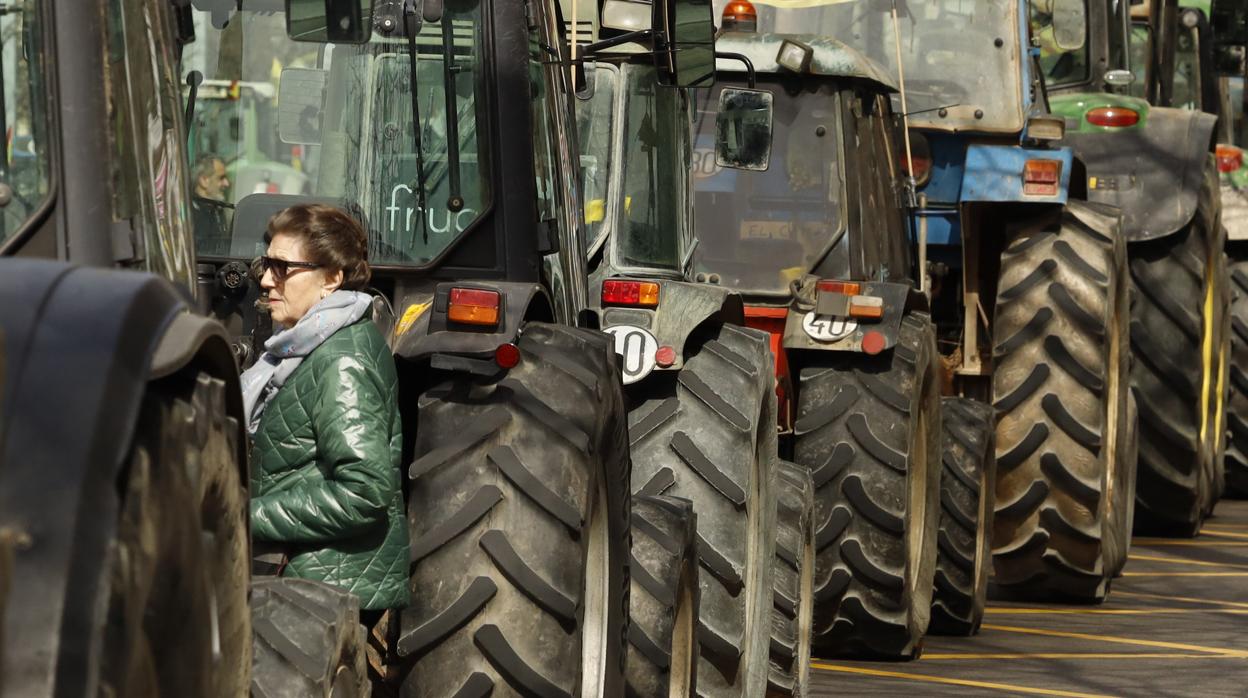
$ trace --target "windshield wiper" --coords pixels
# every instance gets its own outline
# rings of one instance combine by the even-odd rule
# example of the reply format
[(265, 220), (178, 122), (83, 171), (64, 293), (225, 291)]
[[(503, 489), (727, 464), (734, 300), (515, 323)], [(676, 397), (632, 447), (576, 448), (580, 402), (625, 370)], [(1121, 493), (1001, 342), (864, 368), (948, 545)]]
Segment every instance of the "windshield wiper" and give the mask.
[(406, 35), (409, 52), (411, 109), (412, 115), (412, 128), (417, 168), (417, 180), (415, 190), (417, 197), (418, 214), (422, 235), (422, 244), (428, 245), (428, 226), (427, 197), (425, 181), (418, 85), (418, 62), (416, 36), (421, 26), (421, 21), (415, 0), (405, 0), (404, 5), (404, 31)]
[(464, 202), (461, 192), (459, 140), (458, 122), (459, 114), (455, 84), (455, 73), (459, 71), (457, 66), (453, 66), (453, 31), (452, 22), (449, 17), (442, 17), (444, 83), (448, 171), (450, 188), (447, 207), (450, 212), (455, 213), (463, 210)]

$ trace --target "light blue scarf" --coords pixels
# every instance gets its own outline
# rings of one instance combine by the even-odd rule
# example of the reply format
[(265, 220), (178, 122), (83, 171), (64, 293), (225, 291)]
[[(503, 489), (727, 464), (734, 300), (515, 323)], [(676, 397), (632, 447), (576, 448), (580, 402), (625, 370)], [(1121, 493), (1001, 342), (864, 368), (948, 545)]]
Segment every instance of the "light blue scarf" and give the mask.
[(248, 432), (254, 436), (258, 428), (263, 410), (304, 358), (340, 329), (356, 322), (368, 313), (372, 303), (371, 295), (359, 292), (339, 290), (332, 293), (317, 303), (292, 327), (271, 336), (265, 343), (265, 351), (253, 366), (242, 373), (241, 382)]

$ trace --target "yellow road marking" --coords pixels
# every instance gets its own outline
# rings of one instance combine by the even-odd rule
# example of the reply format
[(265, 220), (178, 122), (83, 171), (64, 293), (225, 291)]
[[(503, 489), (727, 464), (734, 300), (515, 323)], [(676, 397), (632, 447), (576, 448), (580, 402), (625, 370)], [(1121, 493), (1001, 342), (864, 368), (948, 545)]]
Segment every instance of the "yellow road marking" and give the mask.
[(1026, 634), (1114, 643), (1196, 652), (1203, 652), (1221, 656), (1248, 658), (1248, 651), (1180, 643), (1109, 636), (1041, 629), (983, 624), (982, 629), (989, 630)]
[(1217, 523), (1211, 522), (1206, 522), (1202, 528), (1239, 530), (1248, 530), (1248, 524)]
[(1138, 555), (1132, 554), (1129, 559), (1134, 560), (1174, 563), (1194, 566), (1223, 567), (1241, 569), (1248, 569), (1248, 564), (1223, 563), (1215, 562), (1190, 560), (1178, 558)]
[(1239, 657), (1205, 654), (1156, 653), (1017, 653), (936, 654), (923, 653), (921, 661), (1012, 659), (1031, 659), (1044, 660), (1067, 659), (1076, 660), (1095, 659), (1240, 659)]
[(1038, 695), (1059, 696), (1070, 698), (1108, 698), (1103, 694), (1091, 694), (1030, 687), (1010, 684), (994, 683), (902, 672), (827, 664), (812, 661), (811, 668), (819, 670), (891, 678), (979, 688), (995, 689), (1008, 692)]
[(1055, 608), (1051, 609), (1041, 608), (988, 608), (984, 611), (989, 615), (1139, 615), (1160, 614), (1205, 613), (1215, 609), (1169, 608), (1141, 609), (1067, 608), (1063, 609)]
[(1228, 531), (1206, 530), (1202, 530), (1201, 534), (1204, 535), (1216, 537), (1225, 537), (1239, 539), (1248, 539), (1248, 532), (1244, 533), (1236, 533)]
[(1248, 542), (1233, 541), (1189, 540), (1134, 538), (1133, 545), (1141, 547), (1215, 547), (1219, 548), (1230, 547), (1248, 547)]
[(1226, 600), (1210, 599), (1204, 599), (1196, 597), (1175, 596), (1156, 594), (1141, 592), (1134, 592), (1118, 590), (1114, 590), (1113, 595), (1118, 596), (1174, 601), (1248, 609), (1248, 602), (1239, 602)]
[(1248, 577), (1248, 571), (1243, 572), (1124, 572), (1123, 577)]

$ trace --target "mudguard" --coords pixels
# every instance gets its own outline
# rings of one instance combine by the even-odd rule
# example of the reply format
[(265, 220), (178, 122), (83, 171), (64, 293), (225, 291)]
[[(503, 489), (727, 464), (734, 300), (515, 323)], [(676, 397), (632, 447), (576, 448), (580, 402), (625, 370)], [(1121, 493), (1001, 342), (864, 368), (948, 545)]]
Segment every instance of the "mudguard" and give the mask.
[(1067, 130), (1063, 143), (1072, 147), (1076, 155), (1086, 166), (1088, 201), (1118, 206), (1123, 212), (1123, 230), (1129, 242), (1157, 239), (1178, 231), (1194, 218), (1217, 117), (1208, 114), (1178, 109), (1152, 107), (1141, 126), (1114, 130)]
[[(447, 354), (482, 358), (491, 357), (500, 345), (512, 342), (518, 337), (521, 323), (530, 317), (531, 306), (544, 306), (538, 319), (549, 320), (551, 303), (549, 297), (540, 285), (532, 283), (489, 281), (458, 281), (438, 283), (431, 291), (417, 291), (405, 294), (395, 309), (399, 316), (390, 342), (395, 356), (413, 361), (427, 358), (435, 354)], [(451, 287), (480, 289), (497, 291), (501, 297), (499, 325), (492, 331), (475, 331), (470, 328), (458, 328), (449, 323), (447, 315)]]
[[(96, 573), (106, 564), (118, 514), (115, 494), (119, 475), (128, 454), (155, 354), (164, 346), (163, 372), (172, 372), (180, 359), (227, 371), (219, 376), (238, 386), (223, 327), (177, 320), (189, 307), (172, 284), (150, 274), (75, 267), (62, 263), (37, 260), (2, 259), (0, 263), (0, 359), (5, 381), (0, 391), (0, 528), (14, 544), (10, 586), (2, 620), (5, 652), (0, 665), (4, 696), (82, 695), (87, 691), (89, 652), (100, 651), (90, 643), (98, 619), (101, 580)], [(230, 409), (242, 417), (237, 387), (230, 391)], [(169, 337), (175, 327), (191, 339)], [(60, 637), (74, 638), (59, 652)], [(244, 457), (245, 439), (239, 438), (240, 457)]]
[[(1035, 149), (1012, 146), (1001, 146), (974, 144), (967, 147), (960, 198), (960, 202), (993, 202), (1066, 203), (1073, 157), (1070, 148)], [(1052, 195), (1036, 195), (1024, 193), (1024, 165), (1029, 160), (1055, 160), (1061, 163), (1057, 191)]]
[(922, 298), (922, 294), (916, 294), (909, 284), (889, 282), (861, 282), (861, 295), (883, 298), (883, 315), (879, 320), (867, 321), (843, 320), (843, 326), (837, 326), (837, 339), (817, 339), (806, 325), (810, 321), (819, 320), (815, 304), (809, 304), (805, 307), (789, 306), (783, 339), (783, 347), (790, 350), (806, 349), (811, 350), (862, 352), (864, 336), (870, 332), (879, 332), (883, 337), (883, 344), (877, 351), (884, 351), (897, 345), (901, 320), (907, 309), (914, 306), (917, 297)]
[[(657, 308), (601, 307), (601, 280), (591, 288), (591, 310), (598, 314), (601, 330), (617, 335), (617, 352), (619, 348), (619, 328), (632, 327), (643, 329), (652, 336), (656, 347), (671, 347), (677, 350), (674, 362), (668, 366), (649, 365), (655, 370), (678, 370), (682, 368), (690, 336), (709, 321), (719, 324), (745, 325), (744, 310), (740, 295), (729, 289), (718, 286), (660, 279), (633, 279), (613, 277), (609, 280), (635, 280), (659, 284), (659, 303)], [(625, 383), (631, 383), (628, 370), (625, 366)]]

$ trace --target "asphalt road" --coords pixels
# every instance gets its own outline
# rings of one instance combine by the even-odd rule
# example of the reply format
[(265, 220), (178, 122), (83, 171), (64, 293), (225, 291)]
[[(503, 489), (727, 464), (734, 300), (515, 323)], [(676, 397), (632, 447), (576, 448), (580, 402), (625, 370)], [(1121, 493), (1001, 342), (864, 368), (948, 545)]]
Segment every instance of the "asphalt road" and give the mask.
[(1123, 577), (1114, 582), (1108, 602), (1098, 607), (989, 602), (982, 632), (974, 638), (928, 637), (921, 660), (895, 663), (815, 659), (811, 667), (812, 696), (1059, 696), (1248, 696), (1248, 501), (1222, 501), (1197, 539), (1136, 538)]

